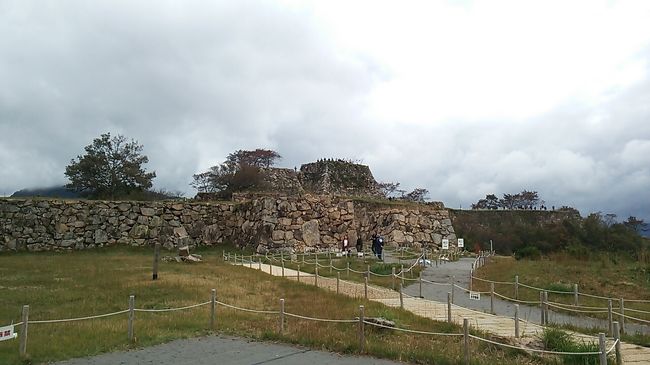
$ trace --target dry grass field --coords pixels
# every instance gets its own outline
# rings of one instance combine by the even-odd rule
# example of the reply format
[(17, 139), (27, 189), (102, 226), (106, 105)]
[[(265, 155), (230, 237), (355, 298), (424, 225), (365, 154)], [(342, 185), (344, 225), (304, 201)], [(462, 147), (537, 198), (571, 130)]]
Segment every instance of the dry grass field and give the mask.
[[(218, 300), (233, 305), (252, 309), (277, 310), (280, 297), (285, 299), (286, 312), (321, 318), (352, 319), (358, 315), (358, 306), (366, 305), (366, 316), (387, 318), (396, 322), (398, 327), (437, 332), (462, 332), (459, 327), (418, 317), (408, 312), (375, 303), (334, 294), (326, 290), (268, 275), (245, 267), (229, 265), (221, 260), (222, 249), (200, 250), (205, 262), (196, 264), (160, 263), (159, 280), (151, 281), (152, 249), (112, 248), (77, 252), (28, 254), (24, 253), (0, 255), (0, 325), (20, 321), (22, 304), (30, 304), (30, 320), (46, 320), (90, 316), (128, 309), (128, 295), (136, 295), (136, 308), (155, 309), (175, 308), (209, 301), (211, 288), (216, 288)], [(19, 357), (17, 340), (0, 342), (0, 364), (40, 363), (166, 342), (172, 339), (205, 335), (209, 333), (209, 305), (198, 308), (164, 313), (136, 313), (134, 345), (127, 342), (127, 315), (74, 322), (43, 324), (30, 324), (27, 348), (29, 356), (26, 360)], [(299, 344), (342, 353), (359, 353), (356, 324), (315, 322), (288, 318), (284, 334), (278, 334), (278, 316), (241, 312), (218, 305), (215, 332), (259, 339)], [(367, 355), (422, 364), (459, 364), (462, 354), (461, 337), (433, 337), (390, 331), (367, 329)], [(545, 362), (538, 358), (481, 344), (474, 344), (472, 364), (540, 364)]]

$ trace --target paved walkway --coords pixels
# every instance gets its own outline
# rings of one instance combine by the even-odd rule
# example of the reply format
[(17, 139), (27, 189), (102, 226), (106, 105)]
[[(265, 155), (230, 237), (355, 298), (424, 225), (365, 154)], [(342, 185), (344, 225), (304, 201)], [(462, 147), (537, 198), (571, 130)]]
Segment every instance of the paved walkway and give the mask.
[(163, 344), (136, 350), (109, 353), (87, 358), (74, 359), (56, 363), (52, 365), (120, 365), (124, 364), (153, 365), (209, 365), (218, 364), (241, 365), (277, 364), (295, 365), (312, 364), (343, 365), (405, 365), (401, 363), (368, 357), (354, 356), (345, 356), (334, 353), (314, 350), (307, 348), (295, 346), (252, 341), (247, 339), (223, 336), (208, 336), (197, 338), (178, 340)]
[[(513, 342), (518, 342), (523, 345), (534, 339), (544, 329), (540, 325), (524, 320), (520, 316), (520, 340), (514, 340), (514, 318), (507, 316), (494, 315), (452, 304), (452, 321), (462, 326), (463, 318), (468, 318), (472, 327), (494, 334), (500, 337), (509, 338)], [(366, 289), (368, 299), (380, 302), (386, 305), (396, 307), (400, 306), (399, 293), (390, 289), (371, 285), (365, 288), (363, 284), (341, 280), (338, 283), (338, 292), (355, 297), (364, 297)], [(284, 276), (289, 279), (303, 282), (325, 288), (333, 291), (337, 291), (337, 284), (336, 279), (319, 276), (317, 280), (313, 274), (309, 274), (286, 268), (264, 264), (258, 264), (251, 267), (276, 276)], [(407, 290), (403, 301), (405, 309), (424, 317), (446, 322), (447, 318), (446, 290), (444, 293), (446, 302), (410, 297)], [(621, 343), (624, 364), (650, 364), (650, 348), (642, 347), (633, 344)], [(574, 333), (575, 336), (585, 341), (598, 342), (597, 337)], [(419, 285), (413, 285), (410, 290), (419, 290)], [(608, 349), (612, 342), (608, 341)]]

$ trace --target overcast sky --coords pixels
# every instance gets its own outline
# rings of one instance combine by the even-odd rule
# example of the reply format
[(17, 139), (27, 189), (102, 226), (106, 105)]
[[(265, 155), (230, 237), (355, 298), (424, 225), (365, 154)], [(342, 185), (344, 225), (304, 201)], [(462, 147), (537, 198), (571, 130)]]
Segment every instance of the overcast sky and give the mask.
[(650, 219), (650, 1), (392, 1), (115, 1), (58, 1), (0, 0), (0, 196), (24, 188), (64, 184), (64, 167), (101, 133), (122, 134), (143, 144), (150, 161), (147, 169), (156, 171), (155, 187), (195, 194), (189, 184), (192, 175), (224, 160), (228, 153), (238, 149), (270, 148), (284, 156), (279, 165), (290, 168), (325, 157), (356, 159), (370, 166), (377, 181), (399, 181), (404, 189), (428, 188), (431, 200), (439, 200), (451, 207), (466, 207), (486, 195), (536, 190), (549, 206), (574, 205), (584, 214), (595, 211)]

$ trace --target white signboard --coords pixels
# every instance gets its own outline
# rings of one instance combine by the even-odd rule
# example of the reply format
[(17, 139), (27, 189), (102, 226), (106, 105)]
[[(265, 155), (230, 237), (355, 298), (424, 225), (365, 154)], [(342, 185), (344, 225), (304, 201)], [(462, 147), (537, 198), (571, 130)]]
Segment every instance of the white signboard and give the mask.
[(480, 300), (480, 293), (478, 292), (474, 292), (470, 291), (469, 294), (469, 299), (476, 300)]
[(14, 332), (14, 328), (13, 324), (8, 326), (0, 327), (0, 341), (8, 340), (10, 339), (14, 339), (17, 337), (17, 333)]
[(459, 248), (464, 248), (464, 240), (463, 238), (459, 238), (457, 242), (458, 249)]
[(447, 239), (442, 239), (442, 249), (444, 250), (448, 250), (449, 248), (449, 240)]

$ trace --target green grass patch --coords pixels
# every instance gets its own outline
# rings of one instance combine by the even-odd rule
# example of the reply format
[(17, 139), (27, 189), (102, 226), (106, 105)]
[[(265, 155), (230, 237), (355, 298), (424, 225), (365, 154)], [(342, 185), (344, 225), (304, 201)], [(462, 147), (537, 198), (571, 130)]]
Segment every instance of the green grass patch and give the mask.
[[(459, 327), (423, 318), (402, 310), (377, 303), (335, 294), (324, 289), (276, 277), (244, 267), (230, 265), (222, 260), (222, 247), (214, 249), (204, 248), (195, 251), (203, 255), (204, 263), (187, 264), (161, 262), (158, 281), (151, 281), (152, 250), (145, 248), (112, 247), (78, 252), (0, 254), (0, 321), (2, 325), (19, 322), (22, 305), (30, 304), (30, 320), (48, 320), (97, 315), (127, 309), (129, 295), (135, 295), (137, 308), (175, 308), (209, 301), (211, 288), (217, 289), (217, 300), (240, 307), (263, 310), (277, 310), (279, 298), (285, 298), (285, 311), (306, 316), (322, 318), (351, 319), (358, 315), (358, 305), (365, 305), (367, 317), (388, 317), (400, 327), (423, 331), (448, 332), (462, 332)], [(67, 323), (30, 324), (28, 346), (29, 359), (20, 359), (17, 340), (0, 342), (0, 363), (10, 365), (29, 363), (42, 363), (167, 342), (173, 339), (200, 336), (214, 332), (209, 327), (210, 312), (209, 305), (188, 310), (162, 313), (136, 312), (135, 331), (136, 342), (131, 344), (127, 340), (127, 315)], [(322, 323), (289, 318), (283, 334), (277, 332), (278, 316), (248, 313), (218, 306), (215, 332), (231, 335), (305, 345), (315, 348), (342, 353), (359, 353), (356, 324)], [(426, 336), (400, 332), (367, 330), (367, 355), (426, 364), (456, 364), (462, 353), (462, 343), (455, 337)], [(504, 365), (545, 363), (528, 355), (511, 353), (496, 348), (485, 351), (481, 344), (474, 344), (473, 351), (473, 364), (489, 364), (494, 358)], [(243, 251), (230, 247), (223, 247), (231, 253)]]

